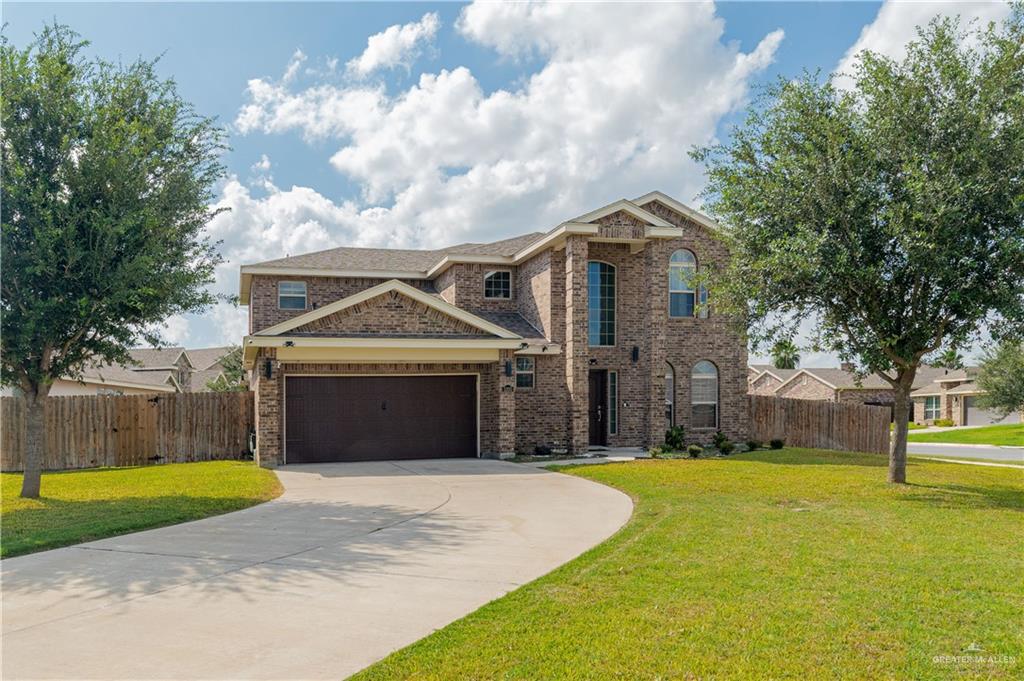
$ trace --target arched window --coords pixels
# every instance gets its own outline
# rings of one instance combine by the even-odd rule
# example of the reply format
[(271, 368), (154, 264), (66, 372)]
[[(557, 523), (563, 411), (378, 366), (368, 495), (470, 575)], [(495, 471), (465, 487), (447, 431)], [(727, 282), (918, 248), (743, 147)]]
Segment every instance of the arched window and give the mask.
[(694, 365), (691, 375), (691, 428), (717, 428), (719, 420), (718, 407), (719, 400), (718, 377), (718, 371), (714, 364), (705, 360), (700, 360)]
[[(697, 272), (697, 260), (692, 251), (685, 249), (678, 249), (671, 255), (669, 265), (669, 313), (671, 317), (691, 317), (695, 316), (698, 304), (706, 304), (707, 298), (707, 289), (703, 286), (695, 288), (694, 279)], [(701, 308), (699, 317), (707, 317), (706, 308)]]
[(616, 271), (613, 265), (598, 261), (590, 261), (588, 265), (588, 341), (590, 346), (615, 346), (616, 282)]
[(665, 384), (665, 410), (667, 422), (666, 429), (668, 429), (675, 425), (675, 412), (674, 408), (675, 396), (675, 373), (674, 368), (671, 363), (666, 363)]

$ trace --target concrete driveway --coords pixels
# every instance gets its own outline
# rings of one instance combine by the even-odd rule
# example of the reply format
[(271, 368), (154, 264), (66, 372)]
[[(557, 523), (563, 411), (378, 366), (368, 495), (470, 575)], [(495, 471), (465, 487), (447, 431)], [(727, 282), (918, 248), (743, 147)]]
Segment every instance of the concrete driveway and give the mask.
[(633, 506), (627, 495), (586, 480), (506, 462), (479, 460), (420, 461), (289, 466), (278, 471), (286, 492), (277, 500), (236, 513), (2, 561), (3, 631), (3, 678), (238, 679), (341, 679), (564, 563), (613, 534), (629, 517)]

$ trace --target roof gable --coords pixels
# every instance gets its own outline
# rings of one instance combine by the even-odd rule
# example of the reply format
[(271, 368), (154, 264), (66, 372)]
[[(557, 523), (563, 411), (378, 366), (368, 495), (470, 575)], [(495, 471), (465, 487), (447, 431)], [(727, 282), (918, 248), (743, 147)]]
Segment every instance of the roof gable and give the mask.
[[(343, 334), (373, 334), (382, 332), (373, 330), (357, 331), (365, 321), (357, 318), (376, 306), (392, 303), (420, 317), (426, 316), (428, 324), (419, 328), (455, 329), (492, 335), (506, 339), (516, 339), (520, 336), (480, 317), (455, 306), (436, 296), (424, 292), (398, 280), (391, 280), (365, 290), (361, 292), (258, 332), (255, 336), (271, 336), (282, 335), (286, 332), (324, 333)], [(411, 306), (406, 302), (397, 302), (401, 297), (419, 306)], [(401, 324), (396, 324), (395, 328), (399, 333)]]
[(634, 203), (623, 198), (617, 201), (573, 219), (568, 222), (583, 223), (591, 223), (618, 212), (626, 213), (646, 224), (658, 227), (675, 227), (671, 223), (641, 208)]

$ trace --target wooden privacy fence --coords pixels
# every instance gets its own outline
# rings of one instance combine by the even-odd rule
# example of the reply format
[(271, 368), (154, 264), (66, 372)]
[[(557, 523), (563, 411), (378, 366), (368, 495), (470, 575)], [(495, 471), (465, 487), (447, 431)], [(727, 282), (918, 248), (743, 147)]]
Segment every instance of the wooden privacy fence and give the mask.
[[(43, 468), (49, 470), (77, 469), (104, 466), (127, 466), (240, 458), (248, 449), (248, 435), (254, 424), (252, 392), (192, 393), (122, 396), (75, 396), (46, 398), (45, 411), (46, 444)], [(25, 400), (15, 397), (2, 397), (0, 404), (0, 471), (22, 470), (25, 439)]]
[(866, 452), (885, 453), (889, 452), (891, 411), (888, 407), (810, 400), (794, 399), (750, 394), (751, 438), (766, 442), (772, 439), (782, 439), (790, 446)]

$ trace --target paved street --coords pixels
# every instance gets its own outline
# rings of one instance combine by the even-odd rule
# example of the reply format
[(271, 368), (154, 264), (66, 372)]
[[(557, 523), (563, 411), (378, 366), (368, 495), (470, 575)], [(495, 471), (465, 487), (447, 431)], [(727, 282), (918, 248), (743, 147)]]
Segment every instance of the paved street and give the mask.
[(933, 456), (954, 457), (968, 459), (983, 459), (1024, 463), (1024, 448), (1016, 447), (1001, 447), (986, 445), (974, 445), (935, 443), (924, 443), (908, 442), (908, 453)]

